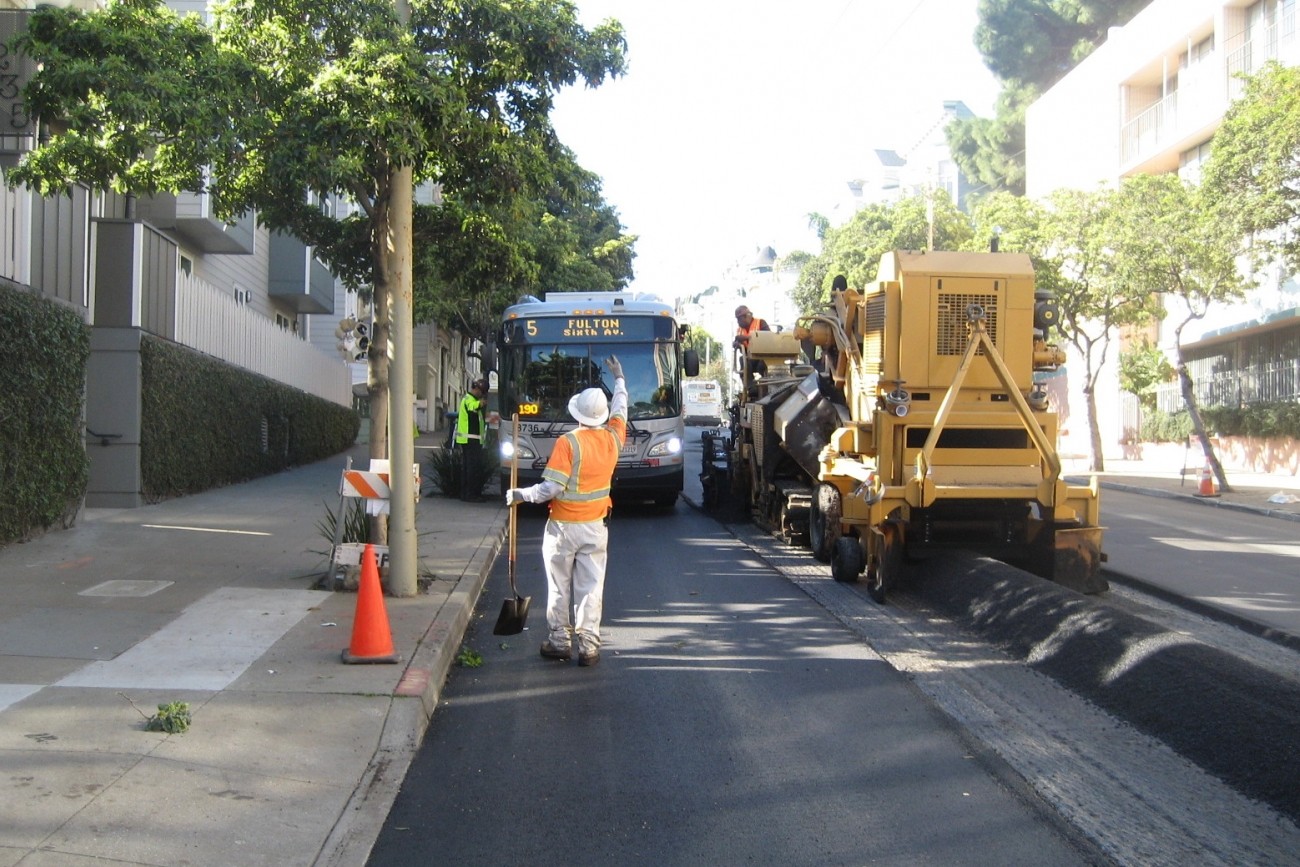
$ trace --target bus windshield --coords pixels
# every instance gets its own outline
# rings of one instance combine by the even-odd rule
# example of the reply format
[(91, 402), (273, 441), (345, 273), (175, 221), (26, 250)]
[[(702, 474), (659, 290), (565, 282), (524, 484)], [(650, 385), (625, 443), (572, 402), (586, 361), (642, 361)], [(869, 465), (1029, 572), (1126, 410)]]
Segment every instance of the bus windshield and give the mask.
[(503, 371), (506, 395), (514, 400), (515, 407), (503, 406), (503, 413), (518, 411), (521, 420), (571, 422), (567, 408), (569, 397), (594, 384), (612, 395), (613, 382), (603, 361), (613, 354), (621, 361), (629, 394), (628, 419), (633, 421), (675, 417), (680, 414), (677, 347), (674, 343), (572, 343), (515, 345), (507, 349)]

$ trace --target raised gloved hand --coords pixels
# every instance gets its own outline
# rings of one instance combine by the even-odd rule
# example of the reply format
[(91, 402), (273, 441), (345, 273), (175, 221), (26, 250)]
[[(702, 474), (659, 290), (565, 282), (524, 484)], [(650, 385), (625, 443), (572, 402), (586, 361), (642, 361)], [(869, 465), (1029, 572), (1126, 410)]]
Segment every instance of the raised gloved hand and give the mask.
[(525, 502), (525, 499), (522, 490), (517, 488), (507, 489), (505, 496), (507, 507), (512, 506), (518, 503)]
[(611, 374), (616, 379), (624, 377), (621, 363), (616, 357), (612, 355), (605, 360), (605, 364)]

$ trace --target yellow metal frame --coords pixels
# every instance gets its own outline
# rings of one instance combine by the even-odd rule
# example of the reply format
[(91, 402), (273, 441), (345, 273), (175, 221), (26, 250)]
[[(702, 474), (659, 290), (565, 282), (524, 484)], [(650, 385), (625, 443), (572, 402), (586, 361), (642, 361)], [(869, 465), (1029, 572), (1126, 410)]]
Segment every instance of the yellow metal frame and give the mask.
[[(927, 508), (939, 500), (1020, 499), (1037, 501), (1047, 511), (1043, 520), (1077, 522), (1086, 527), (1097, 527), (1100, 520), (1099, 489), (1095, 477), (1086, 485), (1070, 485), (1061, 478), (1061, 461), (1049, 435), (1055, 432), (1054, 415), (1045, 430), (1023, 396), (1008, 367), (987, 332), (982, 318), (972, 317), (967, 348), (932, 420), (926, 442), (915, 455), (913, 473), (902, 479), (905, 449), (898, 440), (902, 428), (923, 422), (924, 416), (910, 415), (904, 420), (877, 408), (871, 411), (872, 421), (836, 430), (823, 453), (820, 480), (834, 485), (842, 493), (842, 522), (846, 525), (876, 527), (897, 513), (906, 518), (911, 508)], [(991, 464), (987, 453), (981, 454), (979, 464), (944, 463), (936, 479), (934, 458), (938, 443), (945, 428), (953, 421), (984, 428), (1009, 427), (1010, 413), (992, 410), (986, 403), (981, 410), (959, 405), (963, 384), (981, 349), (1034, 448), (1001, 453)], [(855, 352), (846, 360), (854, 369), (860, 364), (861, 356)], [(991, 473), (1000, 476), (997, 482), (980, 481)], [(949, 450), (959, 460), (961, 449)]]

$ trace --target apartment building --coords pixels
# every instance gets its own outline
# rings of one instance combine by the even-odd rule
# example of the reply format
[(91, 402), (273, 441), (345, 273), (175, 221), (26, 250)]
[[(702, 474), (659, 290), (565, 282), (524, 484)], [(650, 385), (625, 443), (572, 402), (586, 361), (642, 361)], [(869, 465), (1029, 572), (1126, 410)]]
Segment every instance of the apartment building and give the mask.
[[(229, 225), (216, 218), (206, 193), (136, 197), (75, 187), (66, 195), (46, 198), (0, 183), (0, 280), (74, 308), (92, 329), (85, 412), (90, 473), (86, 505), (129, 508), (140, 504), (140, 349), (142, 334), (164, 338), (346, 407), (365, 394), (365, 364), (335, 335), (341, 318), (365, 316), (355, 293), (347, 292), (310, 247), (294, 237), (258, 226), (252, 213)], [(451, 407), (477, 370), (465, 367), (470, 342), (433, 324), (416, 329), (417, 407)], [(0, 87), (0, 176), (35, 145), (38, 123), (23, 111), (19, 88), (30, 72), (22, 58), (6, 57), (9, 87)], [(0, 0), (0, 45), (21, 31), (35, 3), (29, 0)], [(171, 0), (177, 11), (205, 12), (207, 0)], [(427, 430), (446, 425), (439, 414), (421, 411), (416, 418)], [(93, 0), (64, 0), (60, 4), (89, 11), (103, 4)], [(347, 208), (347, 204), (321, 201), (324, 209)]]
[[(1089, 190), (1138, 174), (1176, 173), (1195, 182), (1228, 106), (1243, 90), (1240, 74), (1251, 74), (1272, 59), (1292, 67), (1300, 62), (1300, 42), (1296, 30), (1296, 0), (1154, 0), (1125, 26), (1112, 29), (1105, 43), (1030, 107), (1026, 115), (1027, 195), (1038, 200), (1061, 188)], [(1183, 332), (1183, 350), (1203, 405), (1236, 405), (1240, 402), (1300, 400), (1300, 286), (1294, 276), (1276, 270), (1260, 275), (1262, 285), (1240, 304), (1219, 307)], [(1106, 456), (1121, 456), (1121, 444), (1135, 426), (1134, 408), (1121, 399), (1112, 362), (1106, 381), (1097, 392)], [(1173, 388), (1161, 395), (1161, 408), (1171, 410), (1182, 406)], [(1166, 322), (1159, 337), (1162, 347), (1173, 347), (1172, 323)], [(1085, 434), (1082, 422), (1071, 425), (1070, 435), (1081, 445)]]

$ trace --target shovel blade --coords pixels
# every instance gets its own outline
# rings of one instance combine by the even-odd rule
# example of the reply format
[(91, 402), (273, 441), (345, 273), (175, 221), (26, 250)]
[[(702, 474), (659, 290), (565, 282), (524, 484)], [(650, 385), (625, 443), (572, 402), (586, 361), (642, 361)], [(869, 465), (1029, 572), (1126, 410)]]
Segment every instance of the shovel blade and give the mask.
[(505, 599), (493, 630), (494, 635), (512, 635), (519, 634), (524, 630), (531, 597), (516, 596), (512, 599)]

